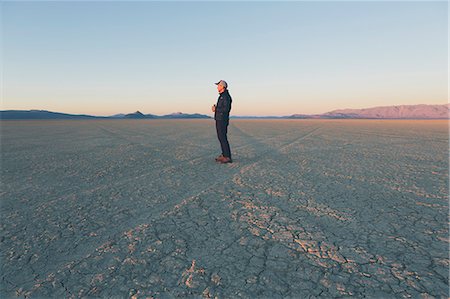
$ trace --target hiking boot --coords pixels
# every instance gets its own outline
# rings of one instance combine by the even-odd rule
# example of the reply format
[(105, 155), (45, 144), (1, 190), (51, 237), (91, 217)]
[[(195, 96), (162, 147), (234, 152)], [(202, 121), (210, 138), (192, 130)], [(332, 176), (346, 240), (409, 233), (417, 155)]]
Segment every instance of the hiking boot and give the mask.
[(220, 162), (222, 164), (228, 163), (232, 163), (232, 159), (228, 157), (223, 157), (219, 159), (218, 162)]

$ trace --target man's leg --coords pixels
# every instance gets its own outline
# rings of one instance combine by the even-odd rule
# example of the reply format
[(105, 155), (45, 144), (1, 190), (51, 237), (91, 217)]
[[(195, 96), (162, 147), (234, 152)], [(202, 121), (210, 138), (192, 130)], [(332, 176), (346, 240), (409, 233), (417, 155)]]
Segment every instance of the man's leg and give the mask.
[(222, 152), (225, 157), (231, 158), (231, 153), (229, 143), (227, 137), (227, 133), (228, 121), (216, 121), (216, 125), (217, 129), (218, 137), (221, 144)]
[(221, 122), (217, 120), (216, 121), (216, 128), (217, 136), (221, 146), (222, 156), (224, 155), (224, 149), (222, 143), (221, 136), (223, 135), (222, 130), (223, 130), (221, 124)]
[(231, 158), (231, 151), (227, 136), (227, 130), (228, 132), (227, 128), (228, 130), (229, 121), (227, 120), (225, 124), (225, 138), (226, 154), (228, 154), (224, 156), (226, 156), (230, 158)]

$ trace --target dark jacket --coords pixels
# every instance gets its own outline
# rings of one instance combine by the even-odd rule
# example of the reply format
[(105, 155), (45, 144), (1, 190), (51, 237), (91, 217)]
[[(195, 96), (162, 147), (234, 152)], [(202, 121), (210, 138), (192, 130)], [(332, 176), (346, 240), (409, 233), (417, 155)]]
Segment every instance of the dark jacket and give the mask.
[(218, 99), (217, 102), (214, 117), (215, 120), (223, 120), (228, 121), (229, 119), (229, 115), (231, 108), (232, 99), (228, 91), (229, 90), (226, 90), (220, 94)]

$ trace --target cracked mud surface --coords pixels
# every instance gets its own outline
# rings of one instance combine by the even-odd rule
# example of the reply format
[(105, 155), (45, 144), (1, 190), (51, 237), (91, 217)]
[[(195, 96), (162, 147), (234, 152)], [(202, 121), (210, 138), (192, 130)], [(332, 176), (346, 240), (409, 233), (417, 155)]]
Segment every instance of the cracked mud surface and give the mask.
[(168, 298), (176, 297), (221, 298), (313, 298), (317, 297), (418, 298), (448, 298), (449, 261), (448, 208), (448, 121), (308, 120), (234, 120), (230, 122), (229, 135), (234, 164), (221, 165), (214, 162), (219, 146), (212, 120), (95, 120), (89, 121), (2, 121), (1, 126), (2, 165), (1, 184), (1, 298), (93, 297)]

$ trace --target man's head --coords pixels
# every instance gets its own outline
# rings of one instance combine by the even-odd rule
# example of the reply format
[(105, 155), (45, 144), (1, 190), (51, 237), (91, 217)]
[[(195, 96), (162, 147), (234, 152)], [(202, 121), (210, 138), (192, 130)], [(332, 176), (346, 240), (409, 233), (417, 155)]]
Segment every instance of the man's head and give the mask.
[(223, 80), (218, 81), (220, 82), (214, 83), (217, 85), (217, 89), (219, 93), (220, 93), (224, 92), (227, 88), (228, 84)]

